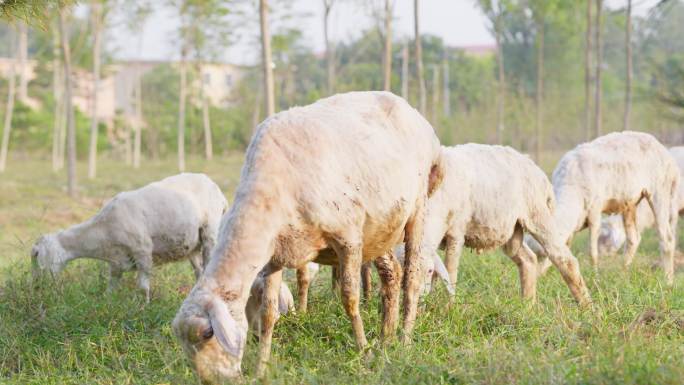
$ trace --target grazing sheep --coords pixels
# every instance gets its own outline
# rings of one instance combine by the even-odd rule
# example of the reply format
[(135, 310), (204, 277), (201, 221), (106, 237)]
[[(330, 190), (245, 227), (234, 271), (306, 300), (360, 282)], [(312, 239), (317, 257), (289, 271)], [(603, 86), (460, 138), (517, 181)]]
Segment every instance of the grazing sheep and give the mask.
[[(598, 249), (599, 255), (613, 255), (621, 248), (626, 239), (623, 223), (623, 219), (621, 215), (611, 215), (602, 220), (600, 233), (598, 243)], [(644, 229), (652, 227), (655, 221), (652, 211), (647, 201), (642, 201), (637, 207), (636, 217), (637, 233), (636, 244), (640, 244), (640, 235)], [(677, 162), (680, 172), (680, 183), (678, 196), (676, 206), (679, 212), (679, 216), (684, 215), (684, 183), (681, 182), (684, 178), (684, 146), (669, 148), (670, 153)]]
[(296, 270), (297, 278), (299, 301), (297, 306), (297, 310), (301, 312), (306, 312), (308, 305), (308, 294), (310, 283), (318, 272), (320, 268), (320, 265), (314, 262), (308, 262), (305, 266), (301, 267)]
[[(257, 334), (261, 331), (260, 324), (260, 318), (263, 311), (263, 297), (265, 282), (264, 276), (259, 274), (251, 287), (250, 292), (245, 311), (248, 322), (251, 329)], [(276, 315), (276, 320), (282, 315), (286, 314), (290, 311), (294, 310), (294, 298), (287, 284), (283, 281), (281, 284), (278, 296), (278, 307)]]
[(551, 184), (542, 170), (527, 157), (508, 147), (474, 144), (466, 144), (453, 147), (443, 147), (443, 154), (445, 174), (441, 185), (428, 200), (423, 239), (423, 252), (435, 255), (440, 244), (444, 244), (446, 251), (446, 267), (451, 283), (456, 283), (461, 252), (464, 246), (481, 251), (500, 247), (518, 266), (523, 297), (534, 300), (536, 293), (537, 267), (536, 257), (523, 243), (523, 233), (529, 231), (549, 252), (550, 258), (561, 273), (576, 300), (582, 304), (590, 302), (589, 294), (581, 275), (577, 261), (560, 237), (553, 221), (554, 197)]
[[(622, 214), (626, 231), (627, 245), (625, 253), (625, 266), (631, 265), (639, 240), (639, 233), (636, 222), (637, 205), (645, 199), (654, 214), (657, 231), (659, 235), (661, 255), (668, 285), (673, 283), (674, 273), (675, 230), (678, 218), (675, 200), (680, 181), (679, 170), (675, 161), (666, 148), (651, 135), (643, 133), (626, 131), (606, 135), (577, 147), (563, 156), (553, 173), (552, 178), (557, 204), (555, 215), (556, 226), (564, 241), (569, 244), (576, 232), (588, 227), (590, 232), (590, 253), (594, 268), (598, 265), (598, 240), (600, 233), (602, 214)], [(541, 259), (547, 255), (544, 250), (530, 241), (528, 245)], [(542, 261), (539, 268), (542, 273), (548, 266), (548, 262)]]
[[(247, 327), (245, 307), (252, 283), (260, 271), (265, 270), (264, 307), (257, 374), (263, 374), (269, 357), (283, 267), (298, 268), (311, 261), (340, 266), (343, 305), (351, 321), (358, 348), (368, 345), (359, 310), (360, 291), (359, 278), (362, 263), (372, 261), (386, 266), (380, 275), (385, 287), (397, 286), (390, 250), (405, 236), (407, 251), (404, 269), (404, 336), (408, 338), (414, 325), (420, 281), (418, 260), (425, 203), (429, 194), (439, 183), (441, 178), (439, 142), (430, 124), (404, 100), (388, 92), (352, 92), (323, 99), (309, 106), (293, 108), (270, 117), (259, 126), (249, 146), (234, 202), (221, 227), (219, 239), (204, 273), (182, 305), (173, 322), (174, 331), (201, 378), (209, 383), (239, 376)], [(388, 304), (397, 300), (388, 288)], [(386, 330), (383, 322), (384, 336), (394, 334)], [(394, 312), (385, 312), (390, 320)]]
[(198, 279), (215, 243), (222, 214), (227, 210), (228, 204), (221, 190), (210, 178), (203, 174), (184, 173), (155, 182), (136, 190), (119, 193), (103, 206), (100, 212), (85, 222), (61, 231), (40, 237), (33, 247), (31, 254), (36, 272), (49, 271), (54, 274), (59, 273), (69, 261), (78, 258), (95, 258), (110, 263), (110, 289), (116, 287), (124, 271), (138, 270), (138, 286), (145, 292), (146, 300), (150, 300), (150, 287), (149, 280), (153, 265), (182, 260), (190, 260)]

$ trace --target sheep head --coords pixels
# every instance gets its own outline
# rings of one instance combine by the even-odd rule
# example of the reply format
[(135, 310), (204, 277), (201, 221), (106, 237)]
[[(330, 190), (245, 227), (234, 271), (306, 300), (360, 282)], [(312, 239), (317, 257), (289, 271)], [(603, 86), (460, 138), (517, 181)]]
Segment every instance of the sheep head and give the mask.
[(615, 255), (624, 243), (626, 238), (625, 232), (622, 223), (622, 216), (611, 216), (602, 220), (598, 242), (598, 251), (600, 255)]
[(239, 377), (241, 373), (241, 362), (246, 340), (247, 322), (244, 316), (236, 320), (221, 297), (204, 289), (196, 287), (186, 299), (177, 314), (172, 324), (174, 333), (181, 343), (183, 349), (195, 368), (203, 383), (221, 383), (227, 380)]
[(68, 254), (60, 243), (55, 234), (49, 234), (40, 237), (35, 243), (31, 251), (31, 256), (33, 275), (37, 276), (42, 274), (48, 272), (54, 277), (62, 271), (68, 259)]
[[(436, 248), (423, 245), (422, 249), (423, 251), (420, 261), (421, 261), (422, 277), (423, 288), (420, 294), (425, 295), (431, 292), (433, 277), (438, 277), (443, 280), (450, 295), (454, 295), (455, 291), (452, 284), (447, 270), (443, 262), (436, 251), (430, 251), (437, 249)], [(404, 265), (405, 249), (403, 245), (397, 245), (394, 250), (394, 254), (397, 258), (402, 266)]]

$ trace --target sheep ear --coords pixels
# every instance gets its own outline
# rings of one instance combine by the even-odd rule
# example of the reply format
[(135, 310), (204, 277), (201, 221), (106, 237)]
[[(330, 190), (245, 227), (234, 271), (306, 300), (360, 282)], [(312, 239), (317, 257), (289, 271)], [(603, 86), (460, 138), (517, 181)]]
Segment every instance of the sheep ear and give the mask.
[(447, 270), (442, 260), (437, 253), (433, 253), (433, 258), (435, 271), (441, 279), (443, 279), (446, 285), (448, 291), (451, 296), (455, 295), (455, 290), (452, 283), (451, 283), (449, 275)]
[(278, 310), (281, 315), (287, 314), (294, 306), (294, 300), (292, 294), (289, 289), (287, 285), (283, 281), (280, 288), (278, 302)]
[(245, 341), (245, 333), (241, 330), (240, 326), (231, 315), (225, 303), (219, 299), (213, 300), (209, 310), (210, 322), (212, 328), (215, 336), (220, 346), (228, 353), (238, 358), (240, 357), (240, 353)]

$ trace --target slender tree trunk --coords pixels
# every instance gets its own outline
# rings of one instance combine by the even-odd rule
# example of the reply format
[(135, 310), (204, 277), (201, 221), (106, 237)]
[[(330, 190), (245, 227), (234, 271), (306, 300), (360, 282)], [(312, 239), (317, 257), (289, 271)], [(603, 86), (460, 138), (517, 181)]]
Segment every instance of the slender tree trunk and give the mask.
[(443, 98), (443, 115), (447, 118), (451, 116), (450, 93), (449, 82), (449, 65), (447, 55), (443, 59), (442, 67), (443, 75), (442, 80), (443, 88), (442, 86)]
[(506, 87), (505, 78), (503, 50), (501, 35), (502, 24), (501, 19), (501, 11), (499, 8), (496, 21), (496, 30), (495, 32), (497, 48), (498, 83), (497, 112), (497, 144), (503, 144), (503, 133), (505, 126), (505, 93)]
[(601, 32), (602, 32), (602, 8), (603, 0), (596, 0), (596, 23), (595, 32), (596, 58), (595, 93), (595, 122), (594, 120), (595, 137), (600, 136), (602, 131), (602, 67), (602, 58), (603, 52)]
[(625, 40), (626, 52), (626, 78), (625, 101), (624, 121), (623, 126), (623, 130), (630, 130), (630, 119), (632, 99), (632, 77), (633, 73), (632, 52), (631, 36), (632, 28), (632, 0), (627, 0)]
[(60, 155), (62, 111), (63, 107), (62, 99), (63, 91), (61, 61), (59, 50), (60, 45), (58, 34), (53, 32), (58, 28), (54, 28), (52, 33), (53, 39), (53, 95), (55, 106), (53, 122), (53, 133), (52, 156), (52, 168), (54, 172), (60, 169)]
[(18, 53), (20, 73), (19, 74), (19, 81), (18, 98), (22, 103), (26, 103), (28, 96), (27, 88), (28, 86), (28, 35), (27, 26), (25, 22), (22, 21), (18, 23), (19, 31), (19, 48)]
[(385, 27), (383, 63), (383, 90), (387, 91), (391, 91), (391, 81), (392, 59), (392, 4), (391, 0), (385, 0), (385, 19), (384, 21)]
[(66, 15), (67, 9), (61, 8), (59, 12), (59, 30), (61, 38), (62, 55), (64, 64), (65, 94), (65, 110), (67, 125), (67, 188), (69, 196), (76, 197), (76, 143), (74, 110), (72, 96), (71, 63), (69, 41), (66, 29)]
[(204, 131), (205, 147), (205, 156), (207, 160), (212, 160), (213, 156), (213, 144), (209, 110), (209, 102), (208, 98), (206, 94), (205, 85), (202, 78), (200, 88), (202, 103), (202, 114)]
[(136, 97), (135, 104), (134, 134), (133, 151), (133, 167), (137, 169), (140, 167), (141, 161), (141, 149), (143, 116), (142, 109), (142, 69), (139, 63), (137, 65), (136, 75), (135, 96)]
[(264, 77), (264, 87), (266, 114), (268, 116), (275, 114), (275, 107), (274, 84), (272, 63), (271, 40), (268, 17), (269, 7), (268, 0), (260, 0), (260, 23), (262, 46), (262, 62)]
[(335, 89), (335, 56), (334, 47), (330, 41), (329, 36), (329, 18), (332, 7), (334, 3), (334, 0), (323, 0), (324, 8), (324, 17), (323, 21), (324, 27), (325, 52), (327, 72), (327, 91), (329, 95), (333, 94)]
[(15, 101), (16, 78), (15, 63), (16, 58), (20, 52), (17, 52), (16, 45), (16, 38), (13, 27), (10, 27), (10, 33), (11, 47), (10, 49), (13, 55), (10, 66), (9, 75), (8, 93), (4, 119), (4, 125), (1, 145), (0, 150), (0, 173), (5, 172), (10, 137), (14, 105)]
[(408, 42), (402, 47), (402, 62), (401, 83), (402, 81), (401, 88), (401, 95), (404, 99), (408, 100), (409, 94), (409, 53)]
[(419, 25), (419, 0), (414, 0), (414, 27), (415, 47), (416, 67), (419, 91), (419, 110), (424, 116), (426, 112), (426, 88), (423, 71), (422, 50), (422, 46)]
[(186, 104), (186, 92), (187, 72), (185, 60), (186, 56), (185, 48), (184, 47), (181, 55), (180, 68), (180, 79), (179, 102), (178, 132), (178, 167), (180, 172), (185, 171), (185, 126)]
[(542, 141), (543, 131), (543, 92), (544, 86), (543, 82), (544, 64), (544, 22), (542, 20), (538, 22), (537, 47), (537, 70), (536, 81), (537, 85), (536, 94), (536, 123), (535, 158), (538, 163), (541, 161), (541, 154), (543, 145)]
[(93, 34), (93, 80), (91, 100), (91, 123), (90, 132), (88, 177), (92, 179), (96, 177), (97, 159), (98, 125), (98, 97), (100, 78), (100, 65), (101, 43), (101, 3), (97, 2), (93, 2), (91, 6)]
[(432, 95), (432, 122), (436, 127), (437, 123), (439, 110), (439, 67), (437, 64), (433, 64), (432, 67), (432, 91), (431, 89)]
[(591, 106), (592, 80), (592, 29), (593, 25), (592, 12), (593, 5), (592, 0), (587, 0), (586, 19), (587, 27), (585, 41), (585, 103), (584, 107), (585, 121), (585, 140), (589, 141), (592, 135), (591, 131), (592, 121)]

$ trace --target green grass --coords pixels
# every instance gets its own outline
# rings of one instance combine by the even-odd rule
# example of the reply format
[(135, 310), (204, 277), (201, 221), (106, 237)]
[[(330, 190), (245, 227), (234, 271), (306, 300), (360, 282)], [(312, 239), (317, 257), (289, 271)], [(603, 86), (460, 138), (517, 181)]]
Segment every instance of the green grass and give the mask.
[[(536, 305), (519, 300), (518, 276), (514, 264), (498, 252), (478, 255), (467, 252), (462, 259), (456, 299), (450, 304), (442, 286), (423, 303), (412, 347), (395, 343), (383, 348), (378, 342), (379, 326), (378, 299), (362, 305), (366, 331), (373, 347), (361, 354), (355, 350), (350, 325), (337, 297), (330, 290), (327, 268), (315, 280), (308, 314), (292, 314), (280, 319), (275, 331), (272, 364), (264, 383), (323, 384), (470, 384), (682, 384), (684, 372), (684, 276), (678, 272), (674, 288), (665, 288), (662, 272), (649, 267), (657, 258), (657, 240), (652, 232), (646, 233), (634, 267), (625, 272), (618, 257), (604, 260), (598, 273), (591, 270), (585, 251), (586, 234), (580, 235), (573, 246), (596, 305), (591, 310), (577, 308), (557, 272), (552, 271), (540, 280)], [(0, 185), (0, 384), (198, 384), (171, 332), (170, 322), (184, 297), (182, 291), (194, 282), (189, 264), (182, 263), (156, 268), (152, 283), (153, 299), (147, 306), (136, 289), (133, 274), (126, 275), (121, 289), (109, 294), (105, 293), (107, 267), (95, 261), (78, 261), (70, 264), (58, 281), (32, 282), (29, 270), (28, 252), (34, 239), (43, 232), (59, 229), (84, 219), (96, 212), (103, 200), (121, 190), (134, 188), (175, 172), (173, 160), (148, 164), (138, 172), (111, 161), (102, 161), (99, 178), (93, 182), (82, 180), (81, 198), (72, 201), (63, 194), (64, 175), (53, 175), (46, 161), (28, 160), (11, 164)], [(209, 173), (229, 195), (236, 186), (241, 158), (238, 154), (209, 163), (192, 159), (189, 169)], [(255, 384), (256, 341), (249, 342), (244, 363), (245, 381)], [(658, 317), (650, 323), (633, 323), (646, 309), (654, 309)]]

